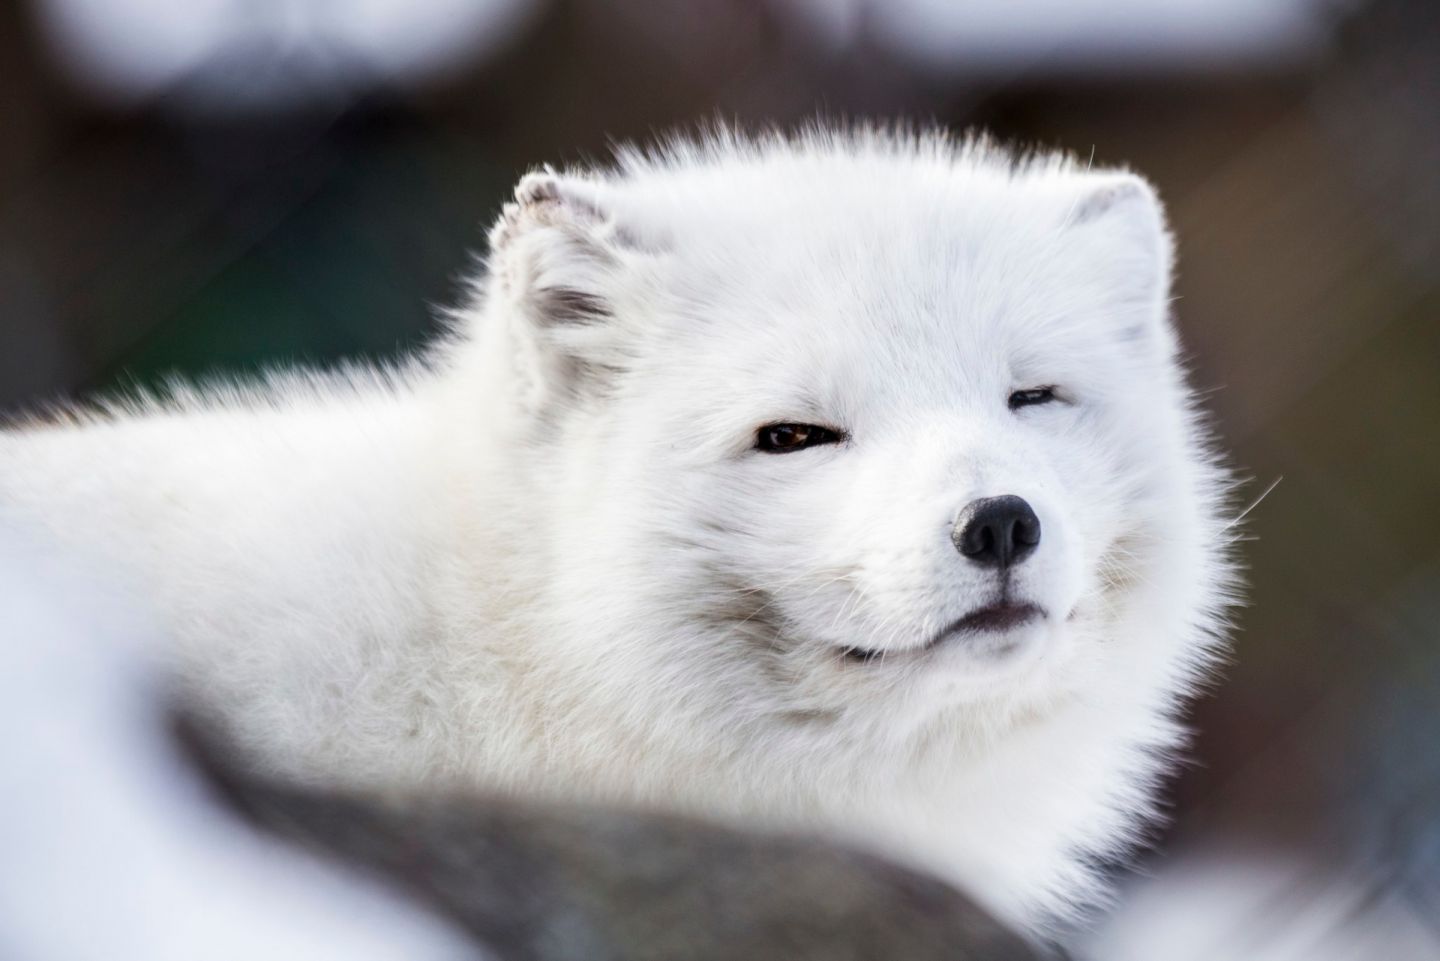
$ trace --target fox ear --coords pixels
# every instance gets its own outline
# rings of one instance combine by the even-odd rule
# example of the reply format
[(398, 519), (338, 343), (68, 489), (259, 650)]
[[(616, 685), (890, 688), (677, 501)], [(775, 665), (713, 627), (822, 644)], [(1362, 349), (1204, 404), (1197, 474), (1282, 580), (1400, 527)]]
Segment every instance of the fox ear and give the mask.
[(1131, 320), (1127, 334), (1137, 337), (1145, 327), (1165, 327), (1168, 316), (1174, 246), (1159, 198), (1148, 182), (1131, 173), (1107, 173), (1085, 176), (1081, 194), (1074, 201), (1066, 224), (1069, 231), (1085, 234), (1085, 245), (1097, 268), (1093, 281), (1105, 286), (1104, 296)]
[(514, 200), (503, 207), (501, 216), (489, 235), (492, 269), (500, 294), (520, 309), (540, 328), (560, 328), (604, 323), (614, 317), (614, 287), (622, 266), (614, 220), (601, 201), (599, 185), (577, 178), (563, 177), (548, 169), (523, 176), (515, 189)]
[(612, 206), (611, 190), (602, 182), (558, 174), (548, 168), (523, 177), (490, 233), (490, 297), (501, 301), (520, 369), (532, 389), (528, 394), (537, 405), (573, 400), (625, 367), (627, 360), (627, 319), (633, 323), (626, 295), (647, 252), (622, 228)]

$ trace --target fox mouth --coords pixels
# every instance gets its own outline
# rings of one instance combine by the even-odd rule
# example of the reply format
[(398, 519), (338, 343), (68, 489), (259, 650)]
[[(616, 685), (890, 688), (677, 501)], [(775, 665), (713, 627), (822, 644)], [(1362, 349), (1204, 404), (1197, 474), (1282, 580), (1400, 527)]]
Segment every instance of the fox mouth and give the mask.
[(953, 639), (965, 636), (1000, 634), (1045, 617), (1045, 610), (1035, 603), (1003, 600), (973, 610), (944, 628), (921, 647), (890, 650), (880, 650), (855, 647), (846, 648), (843, 652), (848, 660), (867, 662), (883, 658), (926, 653)]

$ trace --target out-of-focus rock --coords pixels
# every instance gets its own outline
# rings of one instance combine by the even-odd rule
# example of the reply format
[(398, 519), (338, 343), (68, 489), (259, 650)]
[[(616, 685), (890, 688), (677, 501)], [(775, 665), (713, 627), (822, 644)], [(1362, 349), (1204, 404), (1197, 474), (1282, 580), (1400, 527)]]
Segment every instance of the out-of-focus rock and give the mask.
[(960, 892), (943, 882), (864, 853), (815, 839), (752, 833), (673, 816), (464, 797), (364, 797), (274, 786), (222, 768), (219, 775), (237, 804), (257, 823), (279, 835), (384, 877), (483, 942), (502, 958), (541, 961), (704, 961), (708, 959), (860, 961), (866, 959), (1019, 961), (1043, 956)]

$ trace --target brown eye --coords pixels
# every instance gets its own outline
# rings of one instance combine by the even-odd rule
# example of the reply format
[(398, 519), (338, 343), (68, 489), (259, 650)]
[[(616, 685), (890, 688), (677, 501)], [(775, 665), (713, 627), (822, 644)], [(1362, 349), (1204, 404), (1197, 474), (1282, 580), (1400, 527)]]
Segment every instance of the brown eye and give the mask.
[(755, 449), (770, 453), (787, 453), (822, 444), (837, 443), (841, 438), (840, 434), (833, 430), (815, 425), (783, 423), (769, 425), (760, 429), (757, 433)]
[(1008, 407), (1013, 411), (1024, 407), (1042, 405), (1056, 400), (1055, 388), (1051, 386), (1045, 386), (1037, 388), (1015, 391), (1010, 394), (1008, 400)]

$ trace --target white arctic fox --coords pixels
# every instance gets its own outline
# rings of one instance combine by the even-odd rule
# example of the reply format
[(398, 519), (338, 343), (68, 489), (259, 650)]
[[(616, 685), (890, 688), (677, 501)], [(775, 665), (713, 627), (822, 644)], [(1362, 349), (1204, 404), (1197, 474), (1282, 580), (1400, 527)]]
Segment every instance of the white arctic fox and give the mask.
[(89, 413), (0, 434), (0, 509), (123, 569), (173, 632), (178, 674), (261, 764), (285, 775), (366, 785), (465, 782), (507, 791), (599, 798), (833, 831), (945, 874), (1017, 922), (1041, 927), (1098, 894), (1091, 864), (1130, 843), (1181, 733), (1174, 715), (1216, 651), (1229, 578), (1221, 510), (1224, 479), (1197, 425), (1167, 314), (1172, 250), (1157, 199), (1140, 177), (943, 137), (819, 133), (793, 140), (722, 136), (621, 156), (615, 169), (527, 175), (492, 233), (488, 265), (448, 339), (403, 372), (289, 379)]

